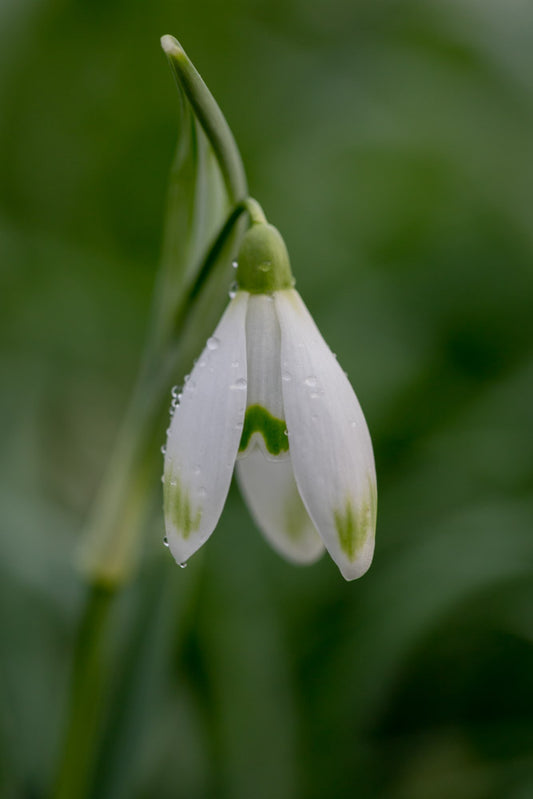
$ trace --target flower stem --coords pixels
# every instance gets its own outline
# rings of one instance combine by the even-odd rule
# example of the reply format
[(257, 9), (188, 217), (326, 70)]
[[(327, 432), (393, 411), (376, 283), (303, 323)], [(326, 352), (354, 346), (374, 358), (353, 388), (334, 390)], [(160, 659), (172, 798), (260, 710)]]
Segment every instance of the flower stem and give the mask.
[(83, 799), (88, 795), (91, 775), (95, 764), (105, 699), (106, 671), (104, 661), (105, 640), (114, 594), (114, 589), (94, 584), (90, 587), (81, 623), (75, 651), (68, 723), (64, 738), (65, 743), (54, 789), (52, 793), (52, 799)]

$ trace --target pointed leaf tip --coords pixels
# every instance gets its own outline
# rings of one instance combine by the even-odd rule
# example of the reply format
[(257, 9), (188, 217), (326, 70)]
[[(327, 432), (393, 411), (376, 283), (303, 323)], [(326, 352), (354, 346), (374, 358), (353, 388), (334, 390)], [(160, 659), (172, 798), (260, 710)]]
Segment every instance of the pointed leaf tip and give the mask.
[(183, 51), (178, 41), (171, 35), (166, 34), (161, 37), (160, 42), (162, 48), (168, 56), (181, 54)]

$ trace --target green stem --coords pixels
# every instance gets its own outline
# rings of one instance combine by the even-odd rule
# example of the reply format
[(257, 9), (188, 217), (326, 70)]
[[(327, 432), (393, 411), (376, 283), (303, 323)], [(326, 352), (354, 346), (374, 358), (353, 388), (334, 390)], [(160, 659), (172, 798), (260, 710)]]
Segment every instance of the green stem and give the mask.
[(209, 90), (178, 41), (170, 35), (164, 35), (161, 40), (162, 47), (166, 54), (177, 81), (185, 93), (212, 146), (221, 169), (230, 201), (233, 204), (244, 199), (247, 194), (247, 180), (241, 157), (233, 135), (223, 114)]
[(104, 662), (105, 636), (107, 629), (114, 592), (108, 588), (93, 584), (90, 589), (80, 626), (74, 657), (69, 719), (64, 738), (65, 742), (56, 782), (51, 799), (84, 799), (88, 794), (95, 762), (104, 705), (104, 688), (107, 683)]

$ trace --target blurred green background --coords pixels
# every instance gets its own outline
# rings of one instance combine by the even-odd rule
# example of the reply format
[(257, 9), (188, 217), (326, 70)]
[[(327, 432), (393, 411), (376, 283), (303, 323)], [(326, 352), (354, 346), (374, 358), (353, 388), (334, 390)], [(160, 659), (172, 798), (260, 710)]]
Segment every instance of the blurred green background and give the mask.
[(533, 795), (533, 267), (533, 6), (521, 0), (396, 0), (265, 0), (189, 3), (166, 0), (2, 0), (0, 8), (0, 401), (1, 405), (0, 678), (0, 795), (6, 799), (45, 798), (58, 756), (83, 585), (72, 564), (77, 542), (133, 385), (144, 338), (161, 241), (167, 179), (178, 132), (177, 94), (158, 37), (166, 32), (178, 36), (223, 109), (241, 148), (252, 191), (288, 243), (299, 288), (329, 344), (352, 379), (374, 437), (380, 498), (376, 560), (363, 580), (346, 584), (328, 557), (306, 570), (281, 561), (260, 538), (235, 488), (210, 543), (181, 572), (161, 545), (163, 525), (159, 499), (148, 527), (140, 575), (124, 590), (115, 613), (107, 720), (90, 795), (99, 799), (319, 799), (450, 799), (531, 799)]

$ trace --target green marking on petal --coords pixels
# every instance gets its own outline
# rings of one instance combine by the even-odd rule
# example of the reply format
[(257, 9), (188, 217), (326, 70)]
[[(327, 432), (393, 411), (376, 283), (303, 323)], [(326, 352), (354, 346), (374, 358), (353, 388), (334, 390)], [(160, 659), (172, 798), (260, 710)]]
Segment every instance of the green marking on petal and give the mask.
[(282, 452), (288, 451), (289, 445), (285, 421), (272, 416), (266, 409), (261, 406), (256, 404), (247, 408), (241, 440), (239, 448), (239, 452), (245, 451), (248, 446), (250, 439), (255, 432), (259, 432), (263, 436), (268, 452), (273, 455), (278, 455)]
[(375, 526), (377, 502), (377, 498), (374, 481), (368, 477), (369, 491), (367, 499), (361, 501), (358, 508), (354, 508), (351, 499), (347, 500), (344, 511), (334, 511), (334, 520), (341, 549), (350, 561), (354, 561), (357, 555), (363, 546), (368, 536), (373, 534)]
[(186, 539), (199, 528), (202, 514), (202, 510), (199, 508), (193, 513), (190, 496), (188, 491), (184, 489), (182, 484), (174, 474), (172, 477), (165, 477), (164, 494), (165, 515), (181, 535)]

